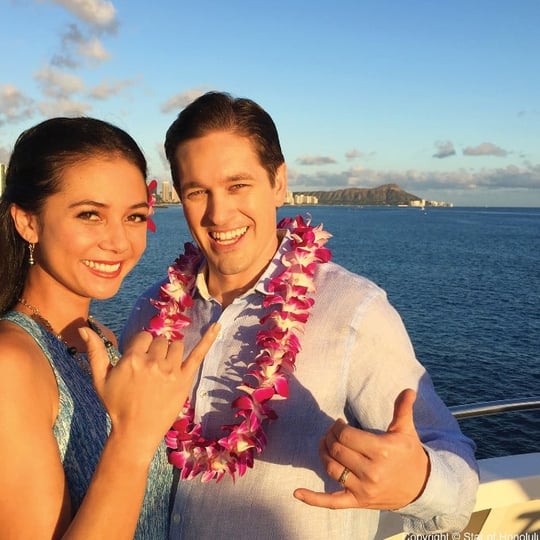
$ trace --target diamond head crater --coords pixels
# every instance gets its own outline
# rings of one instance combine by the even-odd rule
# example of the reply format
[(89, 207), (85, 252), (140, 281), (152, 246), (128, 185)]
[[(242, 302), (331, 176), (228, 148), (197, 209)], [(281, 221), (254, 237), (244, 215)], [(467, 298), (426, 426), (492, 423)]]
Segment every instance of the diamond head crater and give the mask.
[(286, 204), (305, 204), (338, 205), (379, 206), (414, 206), (418, 207), (431, 206), (452, 206), (451, 203), (440, 201), (428, 201), (414, 194), (409, 193), (400, 188), (397, 184), (388, 184), (373, 188), (348, 188), (324, 191), (320, 190), (316, 191), (295, 191), (288, 194)]

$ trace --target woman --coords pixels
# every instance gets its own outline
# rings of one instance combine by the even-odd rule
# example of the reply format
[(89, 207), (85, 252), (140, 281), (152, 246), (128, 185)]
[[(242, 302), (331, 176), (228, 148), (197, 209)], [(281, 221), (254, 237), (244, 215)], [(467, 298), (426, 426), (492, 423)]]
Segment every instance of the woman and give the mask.
[(23, 133), (17, 141), (7, 169), (6, 188), (0, 200), (0, 468), (0, 520), (3, 538), (152, 538), (166, 538), (168, 529), (168, 501), (172, 475), (161, 440), (184, 402), (201, 359), (215, 336), (213, 327), (182, 365), (183, 346), (144, 332), (137, 335), (120, 360), (113, 334), (89, 316), (90, 300), (110, 298), (145, 250), (147, 220), (151, 211), (145, 182), (147, 161), (130, 135), (106, 122), (88, 118), (57, 118), (45, 121)]

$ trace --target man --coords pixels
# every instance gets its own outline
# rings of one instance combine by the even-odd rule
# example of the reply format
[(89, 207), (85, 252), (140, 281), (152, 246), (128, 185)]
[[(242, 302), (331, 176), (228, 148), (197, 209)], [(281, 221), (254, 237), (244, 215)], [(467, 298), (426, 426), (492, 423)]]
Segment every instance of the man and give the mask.
[(378, 529), (379, 509), (394, 510), (403, 516), (406, 529), (416, 533), (457, 530), (465, 527), (474, 503), (478, 480), (473, 443), (462, 435), (454, 419), (436, 394), (424, 368), (418, 363), (402, 321), (379, 287), (327, 260), (326, 233), (299, 222), (286, 224), (288, 230), (276, 230), (276, 208), (283, 204), (288, 179), (275, 125), (269, 115), (253, 101), (213, 92), (200, 97), (183, 110), (168, 130), (165, 145), (173, 177), (191, 233), (204, 257), (189, 252), (170, 275), (140, 297), (125, 330), (126, 337), (146, 326), (175, 339), (184, 332), (188, 351), (210, 324), (218, 319), (222, 330), (203, 363), (191, 401), (195, 412), (185, 414), (167, 437), (173, 463), (181, 469), (171, 516), (171, 538), (285, 538), (289, 539), (372, 538)]

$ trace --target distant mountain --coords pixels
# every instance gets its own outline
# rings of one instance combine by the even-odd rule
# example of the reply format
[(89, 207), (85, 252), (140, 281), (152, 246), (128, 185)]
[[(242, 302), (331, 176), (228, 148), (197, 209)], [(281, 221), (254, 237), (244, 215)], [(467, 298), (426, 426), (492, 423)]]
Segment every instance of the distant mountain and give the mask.
[(421, 200), (421, 197), (405, 192), (396, 184), (387, 184), (374, 188), (349, 188), (330, 191), (324, 191), (294, 192), (294, 195), (308, 195), (317, 197), (319, 204), (334, 205), (371, 205), (375, 206), (386, 205), (399, 205), (403, 204), (408, 205), (410, 201)]

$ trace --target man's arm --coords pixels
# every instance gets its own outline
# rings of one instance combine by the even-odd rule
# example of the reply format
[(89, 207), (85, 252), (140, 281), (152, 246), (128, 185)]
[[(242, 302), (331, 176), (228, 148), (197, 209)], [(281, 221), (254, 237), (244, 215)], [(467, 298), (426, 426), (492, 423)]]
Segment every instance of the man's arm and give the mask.
[[(477, 466), (474, 456), (474, 444), (461, 433), (456, 421), (437, 395), (428, 375), (416, 360), (411, 343), (400, 317), (382, 295), (373, 301), (357, 324), (358, 338), (353, 353), (359, 358), (366, 355), (348, 374), (350, 405), (362, 429), (356, 428), (339, 421), (330, 430), (321, 443), (320, 454), (327, 471), (332, 478), (339, 480), (346, 466), (351, 472), (347, 476), (343, 490), (332, 493), (315, 493), (301, 488), (294, 495), (308, 504), (333, 508), (377, 508), (397, 511), (404, 516), (406, 530), (412, 533), (459, 530), (466, 526), (474, 505), (478, 482)], [(402, 392), (405, 388), (413, 388), (417, 393), (416, 403), (413, 392)]]

